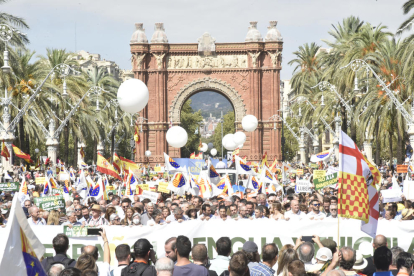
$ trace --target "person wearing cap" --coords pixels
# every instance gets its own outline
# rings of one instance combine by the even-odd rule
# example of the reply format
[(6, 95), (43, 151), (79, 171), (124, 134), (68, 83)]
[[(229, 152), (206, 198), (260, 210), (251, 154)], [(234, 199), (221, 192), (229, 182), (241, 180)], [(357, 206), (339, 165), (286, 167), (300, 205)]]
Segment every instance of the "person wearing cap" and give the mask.
[(153, 249), (153, 245), (146, 239), (142, 238), (143, 239), (138, 239), (135, 243), (133, 247), (134, 251), (134, 256), (135, 260), (122, 270), (122, 275), (127, 276), (156, 276), (157, 272), (154, 266), (149, 264), (149, 260), (151, 259), (152, 263), (156, 264), (156, 258), (155, 253)]
[(249, 261), (248, 265), (249, 269), (250, 269), (256, 265), (260, 262), (260, 256), (258, 252), (258, 248), (257, 244), (252, 241), (246, 241), (248, 242), (244, 243), (242, 250), (246, 255)]
[(92, 217), (91, 217), (86, 221), (86, 225), (94, 227), (104, 225), (108, 225), (108, 221), (103, 217), (101, 215), (101, 208), (98, 204), (94, 204), (91, 209), (92, 213)]
[(285, 213), (285, 219), (294, 221), (306, 218), (306, 214), (299, 210), (299, 201), (295, 199), (293, 200), (291, 200), (290, 207), (291, 205), (291, 210)]
[(315, 264), (307, 269), (307, 272), (314, 273), (316, 273), (320, 271), (325, 267), (328, 262), (332, 260), (332, 256), (333, 256), (332, 252), (329, 248), (323, 247), (319, 249), (316, 255), (316, 264)]
[(114, 213), (110, 215), (110, 225), (121, 225), (120, 218), (116, 213)]

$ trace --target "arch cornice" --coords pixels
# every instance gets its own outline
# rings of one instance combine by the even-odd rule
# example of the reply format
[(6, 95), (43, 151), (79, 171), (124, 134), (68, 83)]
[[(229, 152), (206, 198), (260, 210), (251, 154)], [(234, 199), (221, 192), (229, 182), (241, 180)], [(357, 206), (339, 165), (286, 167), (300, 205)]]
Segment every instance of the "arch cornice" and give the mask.
[(182, 107), (187, 99), (193, 94), (202, 90), (210, 90), (215, 91), (221, 93), (227, 97), (233, 105), (235, 114), (235, 121), (239, 123), (246, 114), (246, 109), (244, 101), (238, 92), (230, 85), (226, 82), (221, 80), (209, 77), (206, 77), (195, 80), (181, 88), (173, 100), (170, 109), (170, 113), (171, 119), (174, 124), (180, 124), (180, 114)]

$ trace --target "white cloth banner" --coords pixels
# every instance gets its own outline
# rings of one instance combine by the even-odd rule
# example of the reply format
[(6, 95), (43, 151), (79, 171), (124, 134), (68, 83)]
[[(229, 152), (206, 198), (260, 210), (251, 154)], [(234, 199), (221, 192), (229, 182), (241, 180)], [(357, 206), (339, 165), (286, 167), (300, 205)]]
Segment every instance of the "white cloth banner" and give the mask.
[[(168, 238), (183, 235), (189, 237), (193, 245), (200, 243), (207, 245), (210, 259), (216, 257), (215, 242), (221, 237), (229, 237), (232, 242), (233, 253), (242, 248), (244, 242), (250, 240), (257, 244), (260, 252), (263, 245), (274, 242), (280, 248), (286, 244), (295, 244), (296, 239), (300, 236), (318, 235), (322, 240), (328, 238), (337, 241), (338, 237), (338, 221), (334, 219), (318, 221), (303, 219), (299, 221), (253, 220), (222, 221), (218, 219), (207, 221), (194, 220), (181, 223), (175, 222), (166, 225), (125, 227), (119, 226), (107, 226), (106, 230), (111, 251), (111, 265), (116, 266), (117, 262), (114, 253), (116, 246), (125, 243), (131, 246), (140, 238), (147, 238), (153, 245), (158, 257), (165, 256), (164, 245)], [(393, 221), (379, 220), (377, 234), (383, 234), (388, 238), (388, 247), (399, 246), (412, 254), (414, 250), (414, 221)], [(368, 256), (373, 254), (372, 238), (360, 230), (361, 224), (359, 220), (347, 219), (340, 219), (340, 246), (350, 246)], [(52, 239), (59, 233), (63, 233), (63, 226), (32, 226), (34, 232), (47, 249), (44, 257), (53, 255)], [(67, 254), (73, 258), (78, 259), (82, 245), (96, 245), (99, 250), (100, 261), (102, 261), (103, 251), (103, 243), (101, 237), (69, 238), (70, 247)], [(7, 233), (5, 228), (0, 228), (0, 244), (5, 244), (8, 238), (5, 234)]]

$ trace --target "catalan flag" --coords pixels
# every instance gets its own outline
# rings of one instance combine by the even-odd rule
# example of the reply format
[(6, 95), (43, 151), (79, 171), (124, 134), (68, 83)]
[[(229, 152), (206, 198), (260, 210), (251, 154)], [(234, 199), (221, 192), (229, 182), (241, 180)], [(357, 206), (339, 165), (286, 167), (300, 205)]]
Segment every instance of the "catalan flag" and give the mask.
[(272, 173), (275, 168), (276, 170), (277, 163), (277, 159), (276, 156), (272, 164), (269, 168), (269, 169)]
[(40, 262), (40, 258), (44, 255), (45, 251), (44, 246), (36, 236), (29, 224), (17, 196), (13, 198), (12, 206), (7, 226), (4, 230), (3, 236), (7, 237), (4, 242), (0, 244), (0, 270), (2, 274), (13, 275), (42, 276), (46, 276), (47, 275)]
[(211, 197), (211, 193), (212, 189), (210, 184), (205, 176), (200, 176), (198, 188), (199, 188), (199, 195), (203, 198), (207, 198)]
[(40, 155), (37, 159), (35, 169), (40, 168), (41, 164)]
[(83, 160), (85, 156), (85, 153), (83, 148), (81, 145), (80, 154), (82, 158)]
[(7, 162), (9, 157), (10, 159), (10, 154), (6, 145), (4, 141), (3, 140), (2, 145), (1, 156), (5, 157), (5, 158)]
[(195, 156), (195, 159), (202, 160), (203, 158), (203, 154), (204, 153), (200, 152)]
[(25, 160), (26, 162), (30, 164), (34, 162), (33, 161), (30, 156), (30, 155), (23, 152), (17, 147), (13, 144), (12, 143), (12, 147), (14, 152), (16, 156)]
[(202, 146), (202, 142), (200, 138), (200, 142), (198, 147), (198, 151), (201, 151)]
[(49, 180), (52, 188), (57, 188), (56, 180), (52, 177), (50, 177)]
[(177, 188), (180, 188), (186, 184), (185, 178), (184, 177), (182, 173), (177, 173), (174, 177), (174, 179), (172, 181), (173, 186)]
[(122, 180), (119, 175), (115, 170), (113, 166), (100, 154), (98, 152), (97, 163), (97, 170), (105, 174), (110, 175), (117, 179)]

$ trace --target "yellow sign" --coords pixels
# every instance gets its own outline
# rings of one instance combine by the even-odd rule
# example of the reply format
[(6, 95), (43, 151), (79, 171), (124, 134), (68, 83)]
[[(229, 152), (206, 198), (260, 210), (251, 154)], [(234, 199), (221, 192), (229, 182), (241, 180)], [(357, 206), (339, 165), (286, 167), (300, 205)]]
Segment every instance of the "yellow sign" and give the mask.
[(315, 179), (324, 178), (326, 175), (326, 171), (324, 170), (313, 170), (313, 179)]
[(296, 172), (297, 175), (303, 175), (303, 169), (297, 169)]
[(162, 172), (162, 170), (160, 166), (156, 167), (154, 167), (154, 171), (157, 172)]
[(36, 185), (46, 184), (46, 177), (36, 177), (35, 180)]
[(136, 185), (138, 186), (144, 191), (149, 191), (150, 190), (149, 185), (150, 184), (139, 184), (141, 185)]
[(169, 193), (170, 193), (170, 190), (168, 188), (168, 182), (159, 182), (158, 187), (158, 192)]
[(108, 185), (108, 187), (107, 185), (105, 189), (108, 190), (115, 190), (115, 187), (111, 185)]

